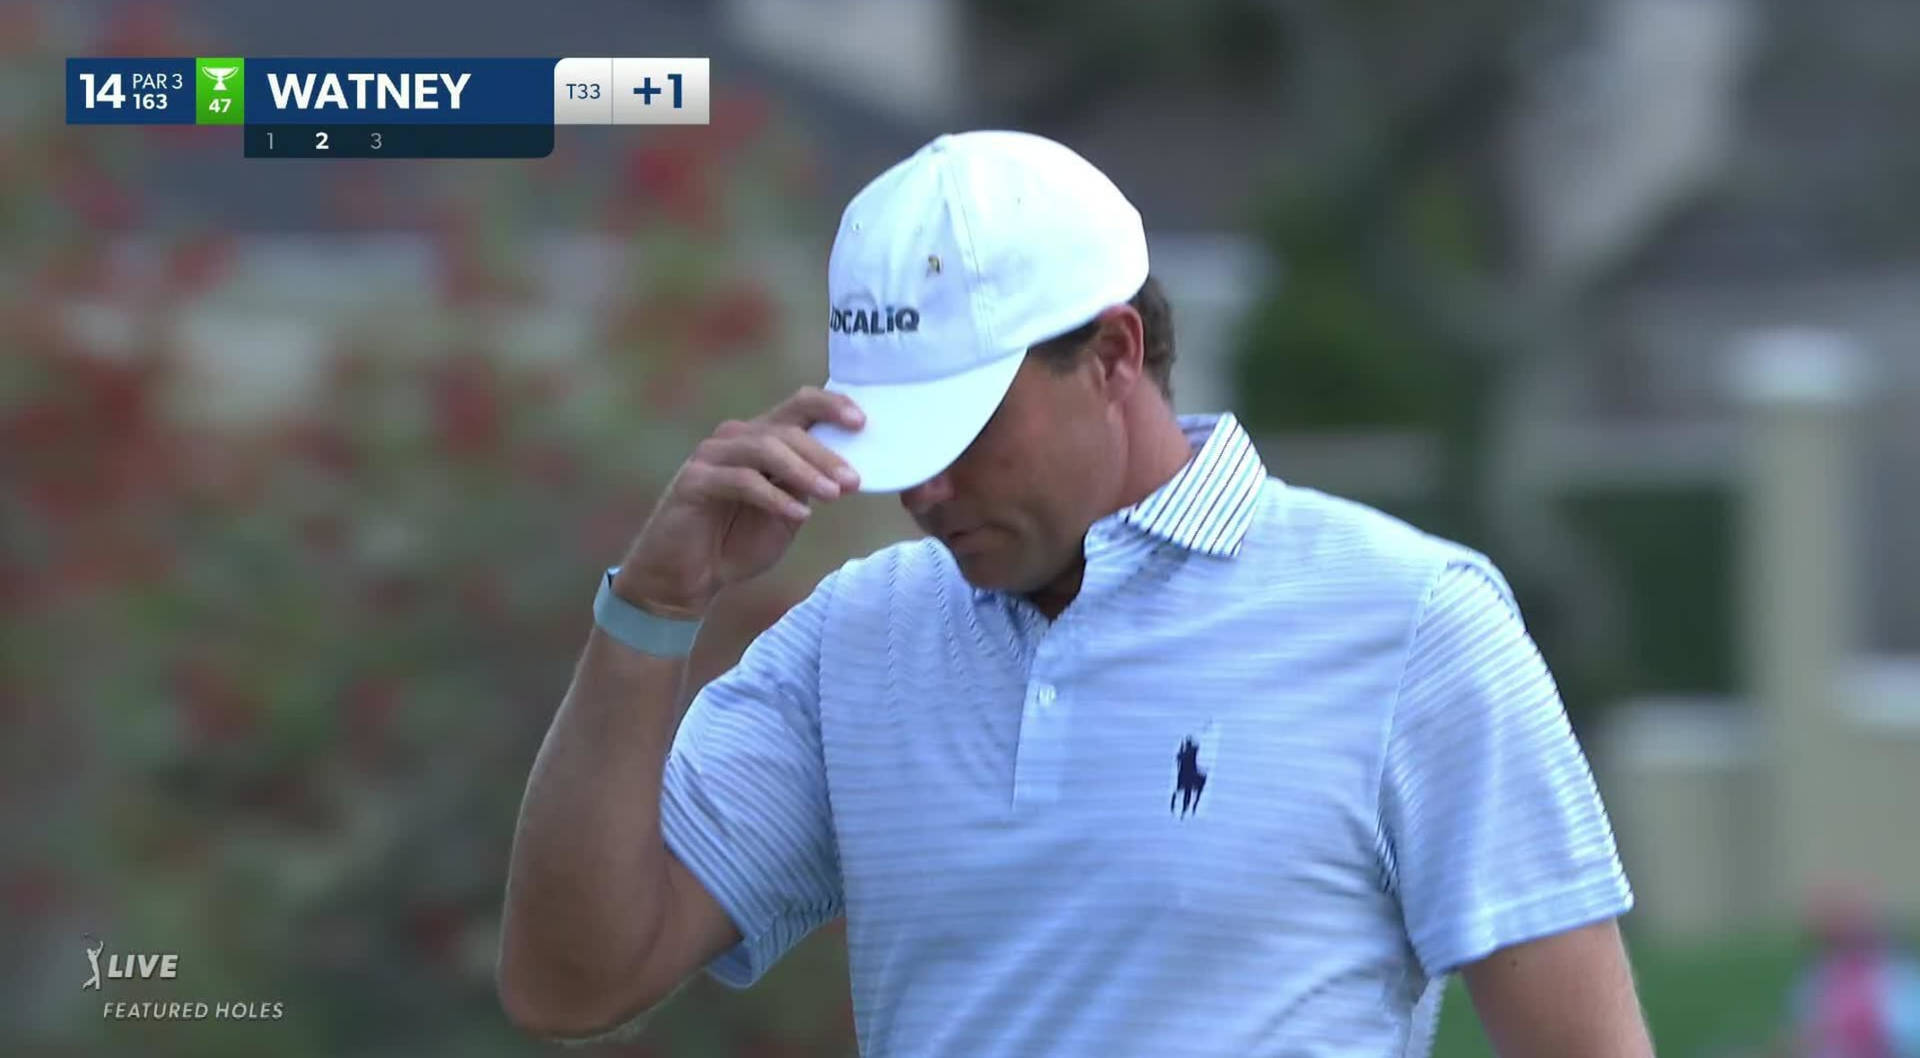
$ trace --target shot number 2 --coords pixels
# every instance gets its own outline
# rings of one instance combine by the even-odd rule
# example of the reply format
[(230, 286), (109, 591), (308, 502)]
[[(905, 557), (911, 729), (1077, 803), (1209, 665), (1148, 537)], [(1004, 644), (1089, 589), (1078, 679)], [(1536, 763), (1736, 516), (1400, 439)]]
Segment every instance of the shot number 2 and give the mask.
[[(315, 150), (330, 150), (329, 133), (325, 131), (316, 131), (315, 136)], [(266, 146), (269, 151), (273, 150), (275, 146), (275, 133), (268, 130), (265, 134), (266, 140)], [(376, 150), (380, 147), (380, 133), (374, 133), (373, 145)]]

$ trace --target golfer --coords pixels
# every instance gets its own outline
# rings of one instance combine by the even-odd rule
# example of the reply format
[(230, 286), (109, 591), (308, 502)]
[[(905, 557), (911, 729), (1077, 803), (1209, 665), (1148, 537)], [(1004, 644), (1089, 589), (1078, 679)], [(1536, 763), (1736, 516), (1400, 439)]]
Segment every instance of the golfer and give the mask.
[[(814, 928), (845, 915), (859, 1047), (872, 1058), (1396, 1056), (1425, 1053), (1442, 980), (1457, 971), (1502, 1058), (1637, 1058), (1651, 1053), (1616, 921), (1632, 904), (1605, 813), (1550, 676), (1499, 573), (1484, 556), (1359, 505), (1273, 478), (1231, 414), (1179, 418), (1170, 408), (1173, 332), (1138, 213), (1106, 177), (1067, 147), (1030, 134), (975, 132), (941, 136), (873, 180), (846, 208), (829, 260), (828, 378), (751, 421), (725, 423), (693, 450), (593, 604), (597, 623), (531, 772), (508, 880), (498, 989), (510, 1018), (538, 1036), (584, 1039), (633, 1021), (702, 969), (731, 986), (748, 987)], [(682, 709), (685, 655), (717, 592), (771, 568), (818, 505), (857, 491), (896, 492), (924, 535), (840, 566)]]

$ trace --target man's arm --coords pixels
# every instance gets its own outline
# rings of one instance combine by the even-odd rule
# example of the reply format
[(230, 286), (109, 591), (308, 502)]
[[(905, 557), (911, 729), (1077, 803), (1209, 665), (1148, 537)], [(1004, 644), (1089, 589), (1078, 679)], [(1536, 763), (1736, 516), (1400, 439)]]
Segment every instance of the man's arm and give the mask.
[(595, 629), (532, 769), (512, 853), (497, 986), (504, 1009), (514, 1023), (534, 1034), (557, 1038), (587, 1037), (606, 1030), (657, 1004), (692, 971), (738, 941), (738, 932), (715, 900), (667, 850), (661, 835), (659, 806), (664, 762), (679, 716), (674, 704), (684, 669), (683, 660), (653, 657), (626, 648)]
[(1502, 949), (1460, 970), (1487, 1036), (1499, 1058), (1650, 1058), (1654, 1053), (1638, 1001), (1627, 955), (1615, 920), (1608, 920)]
[(1429, 977), (1460, 970), (1502, 1058), (1539, 1055), (1646, 1055), (1625, 954), (1614, 923), (1633, 903), (1599, 794), (1549, 673), (1498, 573), (1480, 564), (1455, 563), (1434, 579), (1417, 620), (1389, 736), (1382, 786), (1382, 858), (1410, 940)]
[[(786, 887), (818, 906), (819, 894), (789, 881), (821, 854), (810, 842), (780, 840), (812, 831), (792, 817), (818, 818), (817, 748), (790, 734), (804, 731), (810, 654), (819, 639), (816, 614), (791, 614), (754, 646), (736, 670), (709, 686), (684, 725), (699, 729), (713, 752), (679, 751), (685, 661), (636, 651), (595, 628), (532, 769), (515, 838), (505, 899), (497, 987), (503, 1007), (514, 1023), (538, 1035), (571, 1039), (600, 1035), (656, 1004), (699, 968), (741, 942), (742, 916), (780, 905)], [(805, 432), (816, 421), (858, 427), (859, 413), (845, 397), (808, 387), (758, 420), (723, 424), (680, 469), (630, 550), (611, 589), (628, 603), (664, 617), (702, 617), (720, 590), (758, 575), (777, 562), (810, 512), (804, 498), (829, 500), (858, 485), (850, 468)], [(693, 859), (671, 842), (699, 829), (698, 810), (727, 811), (740, 801), (728, 794), (746, 769), (783, 801), (745, 806), (740, 814), (767, 816), (782, 829), (771, 839), (743, 820), (710, 828), (727, 840), (706, 839)], [(761, 962), (773, 956), (779, 938), (749, 937)], [(784, 788), (764, 780), (775, 771), (792, 779)], [(698, 778), (703, 759), (720, 774)]]

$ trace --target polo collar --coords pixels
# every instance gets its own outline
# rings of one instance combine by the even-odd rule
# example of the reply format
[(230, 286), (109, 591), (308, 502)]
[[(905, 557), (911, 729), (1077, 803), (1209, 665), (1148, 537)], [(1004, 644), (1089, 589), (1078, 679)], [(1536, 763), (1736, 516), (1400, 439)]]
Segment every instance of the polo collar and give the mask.
[(1236, 555), (1251, 525), (1257, 496), (1268, 475), (1248, 434), (1232, 413), (1184, 416), (1178, 420), (1196, 454), (1163, 486), (1136, 503), (1110, 516), (1143, 532), (1182, 548), (1225, 559)]
[[(1182, 416), (1178, 420), (1195, 454), (1168, 482), (1136, 503), (1115, 512), (1095, 523), (1096, 530), (1104, 523), (1123, 524), (1178, 547), (1217, 558), (1235, 557), (1252, 523), (1256, 500), (1268, 474), (1248, 434), (1231, 412)], [(993, 599), (999, 594), (991, 589), (973, 588), (975, 600)]]

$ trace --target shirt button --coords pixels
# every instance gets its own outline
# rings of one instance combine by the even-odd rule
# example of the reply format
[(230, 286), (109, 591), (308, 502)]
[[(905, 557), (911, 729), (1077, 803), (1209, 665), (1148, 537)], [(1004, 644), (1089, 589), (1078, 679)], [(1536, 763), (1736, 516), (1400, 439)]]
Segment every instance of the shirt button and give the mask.
[(1042, 684), (1037, 688), (1036, 697), (1039, 704), (1043, 707), (1049, 706), (1054, 702), (1056, 695), (1055, 688), (1049, 684)]

